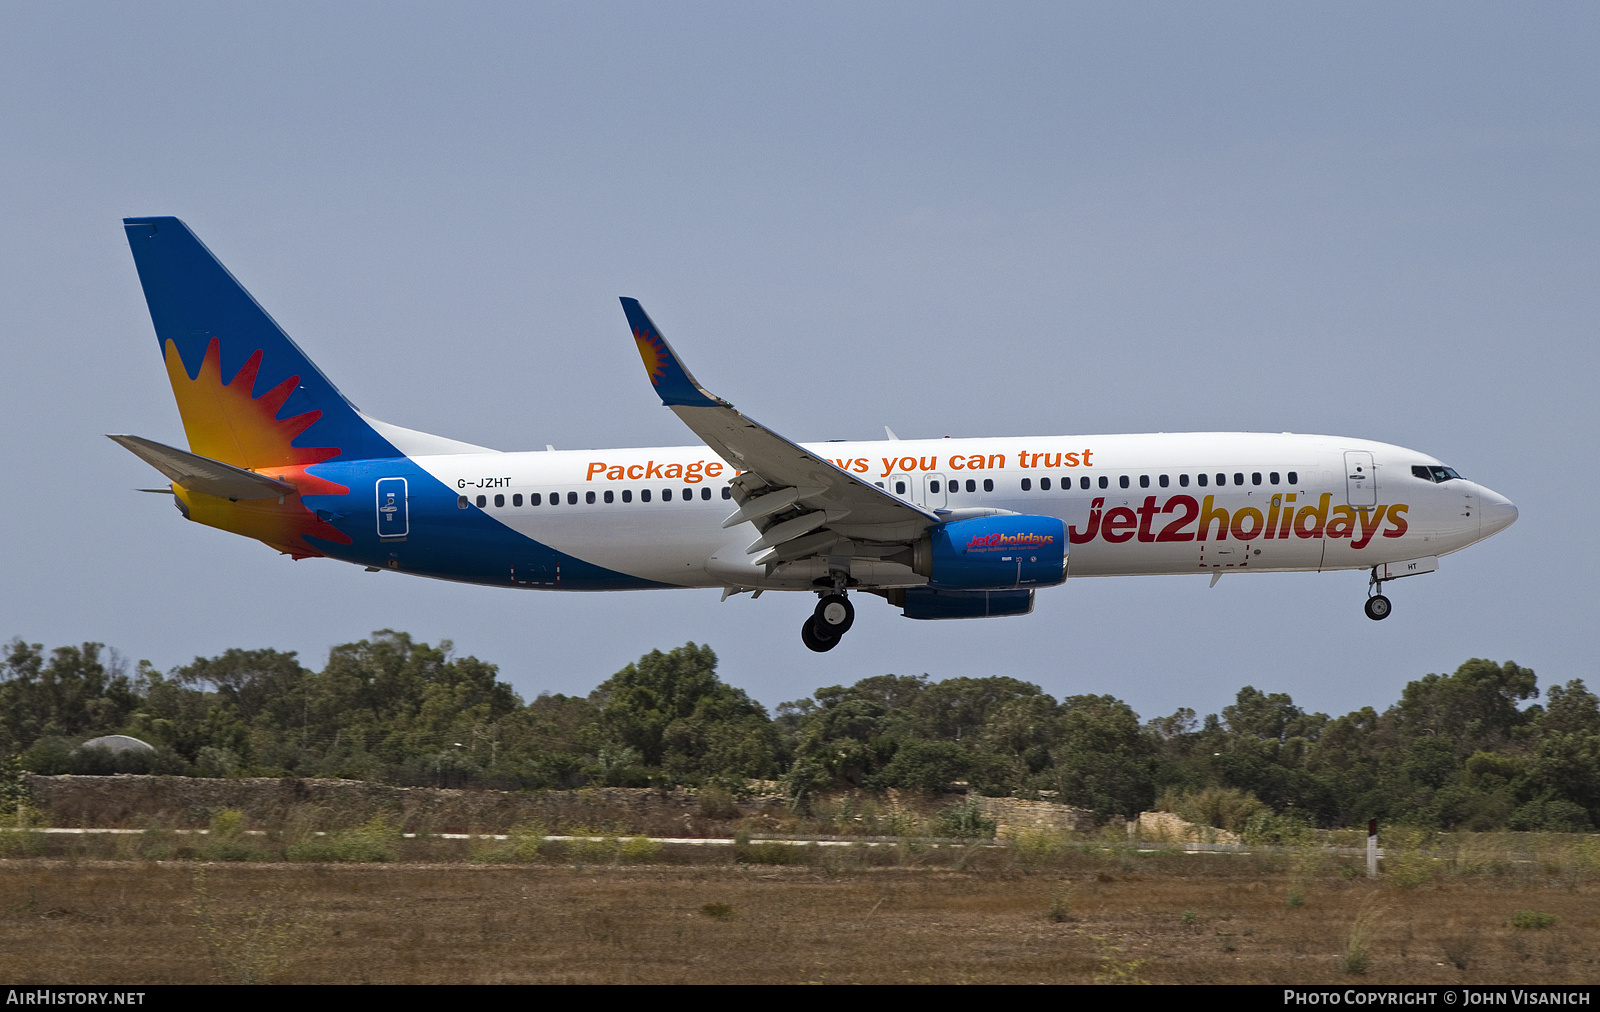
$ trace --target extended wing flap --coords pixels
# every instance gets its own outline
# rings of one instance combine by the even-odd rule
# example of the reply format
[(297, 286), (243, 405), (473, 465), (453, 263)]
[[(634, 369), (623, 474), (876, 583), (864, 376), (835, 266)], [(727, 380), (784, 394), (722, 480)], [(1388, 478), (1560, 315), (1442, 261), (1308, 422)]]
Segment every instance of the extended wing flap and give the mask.
[(111, 439), (123, 446), (154, 467), (174, 483), (188, 490), (231, 500), (247, 500), (277, 498), (297, 492), (296, 486), (222, 462), (132, 435), (107, 435)]
[[(784, 495), (783, 510), (750, 509), (750, 518), (764, 534), (759, 544), (764, 548), (812, 535), (815, 525), (795, 524), (790, 535), (778, 529), (791, 522), (788, 510), (808, 513), (819, 510), (842, 519), (829, 522), (828, 528), (850, 536), (892, 541), (915, 539), (927, 526), (940, 520), (938, 515), (896, 497), (825, 460), (749, 418), (701, 386), (687, 370), (636, 299), (620, 299), (647, 371), (661, 401), (717, 454), (740, 470), (761, 479), (734, 483), (742, 508), (764, 497), (762, 493)], [(788, 495), (784, 490), (799, 490), (800, 494)]]

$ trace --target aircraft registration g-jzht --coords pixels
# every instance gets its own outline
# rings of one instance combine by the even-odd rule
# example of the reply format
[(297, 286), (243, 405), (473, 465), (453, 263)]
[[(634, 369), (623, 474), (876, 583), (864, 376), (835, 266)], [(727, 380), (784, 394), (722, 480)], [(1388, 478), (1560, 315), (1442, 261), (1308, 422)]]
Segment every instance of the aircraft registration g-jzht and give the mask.
[(854, 622), (851, 590), (876, 594), (914, 620), (1013, 616), (1031, 613), (1035, 591), (1078, 577), (1287, 572), (1369, 570), (1366, 615), (1382, 620), (1390, 611), (1385, 582), (1436, 570), (1438, 558), (1504, 530), (1518, 517), (1511, 501), (1417, 451), (1362, 439), (1295, 434), (1213, 433), (975, 438), (795, 444), (700, 387), (635, 299), (620, 300), (654, 391), (704, 445), (594, 450), (502, 452), (380, 422), (345, 399), (180, 219), (126, 218), (124, 224), (190, 446), (188, 452), (128, 434), (110, 436), (162, 472), (185, 518), (261, 541), (297, 559), (323, 556), (382, 570), (510, 588), (583, 591), (722, 587), (724, 595), (782, 589), (820, 598), (801, 630), (811, 650), (830, 650)]

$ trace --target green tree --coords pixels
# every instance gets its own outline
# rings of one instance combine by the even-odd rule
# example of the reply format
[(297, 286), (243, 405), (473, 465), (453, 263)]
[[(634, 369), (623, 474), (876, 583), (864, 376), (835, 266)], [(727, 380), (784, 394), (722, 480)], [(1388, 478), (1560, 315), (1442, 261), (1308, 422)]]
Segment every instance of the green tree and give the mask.
[(1156, 786), (1152, 774), (1153, 742), (1143, 733), (1136, 713), (1125, 703), (1109, 695), (1078, 695), (1063, 700), (1060, 742), (1053, 751), (1054, 778), (1061, 801), (1093, 810), (1100, 819), (1119, 814), (1128, 818), (1147, 808), (1154, 799)]
[(777, 733), (763, 708), (742, 691), (719, 680), (715, 673), (717, 659), (711, 648), (690, 643), (668, 652), (653, 651), (606, 680), (589, 697), (598, 710), (600, 727), (607, 740), (637, 751), (646, 766), (663, 769), (675, 777), (731, 776), (760, 777), (776, 774), (779, 765)]

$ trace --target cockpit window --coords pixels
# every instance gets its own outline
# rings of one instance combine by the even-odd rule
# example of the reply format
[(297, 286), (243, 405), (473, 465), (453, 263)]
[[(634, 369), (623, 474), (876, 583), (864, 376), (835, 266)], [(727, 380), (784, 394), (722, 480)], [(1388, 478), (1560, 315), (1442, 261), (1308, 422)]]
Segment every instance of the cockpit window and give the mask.
[(1419, 478), (1437, 483), (1441, 483), (1453, 479), (1461, 479), (1460, 475), (1452, 468), (1436, 465), (1414, 465), (1411, 469), (1414, 476)]

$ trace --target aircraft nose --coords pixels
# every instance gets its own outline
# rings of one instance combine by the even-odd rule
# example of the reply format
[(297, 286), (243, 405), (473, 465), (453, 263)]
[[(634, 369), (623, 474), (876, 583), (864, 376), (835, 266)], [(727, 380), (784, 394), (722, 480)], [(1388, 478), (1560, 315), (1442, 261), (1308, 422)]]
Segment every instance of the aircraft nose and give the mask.
[(1481, 507), (1481, 535), (1486, 537), (1499, 532), (1509, 527), (1518, 519), (1519, 513), (1517, 508), (1511, 501), (1491, 491), (1485, 490)]

